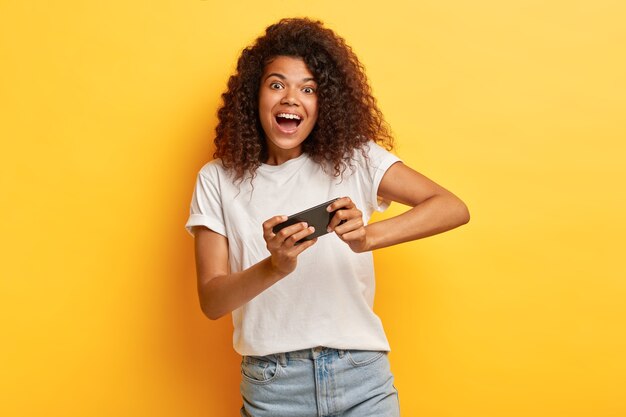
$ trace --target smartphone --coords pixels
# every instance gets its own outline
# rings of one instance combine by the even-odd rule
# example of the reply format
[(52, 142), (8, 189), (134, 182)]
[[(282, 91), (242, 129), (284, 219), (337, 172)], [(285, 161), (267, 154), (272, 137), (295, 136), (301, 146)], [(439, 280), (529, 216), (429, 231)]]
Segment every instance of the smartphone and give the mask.
[(328, 212), (326, 209), (329, 205), (339, 198), (336, 198), (300, 212), (289, 216), (287, 220), (273, 227), (273, 232), (276, 233), (285, 227), (301, 222), (306, 222), (308, 226), (312, 226), (316, 229), (313, 233), (298, 241), (296, 244), (301, 243), (307, 240), (311, 240), (317, 237), (324, 235), (328, 233), (327, 228), (336, 210), (332, 212)]

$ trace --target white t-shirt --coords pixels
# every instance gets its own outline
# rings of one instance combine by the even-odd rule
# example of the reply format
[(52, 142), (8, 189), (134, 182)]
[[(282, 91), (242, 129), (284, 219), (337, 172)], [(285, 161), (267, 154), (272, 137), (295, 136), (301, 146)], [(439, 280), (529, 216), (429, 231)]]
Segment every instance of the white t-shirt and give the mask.
[[(380, 319), (373, 311), (375, 284), (372, 252), (355, 254), (335, 233), (320, 236), (316, 243), (299, 255), (296, 270), (232, 313), (234, 327), (233, 346), (239, 354), (260, 356), (321, 346), (339, 349), (390, 350)], [(263, 237), (262, 223), (273, 216), (293, 214), (337, 197), (349, 196), (363, 214), (364, 223), (368, 222), (374, 210), (383, 211), (389, 204), (378, 201), (377, 190), (384, 173), (398, 158), (373, 142), (366, 146), (368, 160), (364, 158), (360, 150), (353, 153), (353, 171), (349, 167), (340, 178), (329, 175), (305, 154), (277, 166), (263, 164), (257, 169), (255, 178), (234, 185), (232, 175), (223, 168), (220, 160), (211, 161), (200, 170), (191, 204), (190, 216), (186, 225), (190, 233), (193, 226), (204, 226), (228, 238), (230, 268), (233, 273), (247, 269), (270, 255)]]

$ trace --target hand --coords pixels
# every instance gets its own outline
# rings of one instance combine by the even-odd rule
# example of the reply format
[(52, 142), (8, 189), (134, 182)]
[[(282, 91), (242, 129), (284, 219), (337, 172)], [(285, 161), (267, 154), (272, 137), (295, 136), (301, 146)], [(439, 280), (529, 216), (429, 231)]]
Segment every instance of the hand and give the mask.
[(314, 227), (310, 227), (304, 222), (299, 223), (283, 228), (277, 233), (273, 233), (273, 228), (277, 225), (287, 220), (287, 216), (274, 216), (263, 223), (263, 235), (267, 248), (271, 254), (270, 258), (271, 264), (275, 271), (284, 276), (289, 274), (296, 268), (298, 255), (315, 243), (317, 239), (308, 240), (298, 244), (295, 243), (315, 232)]
[(348, 244), (352, 251), (358, 253), (368, 251), (367, 235), (362, 213), (356, 206), (349, 197), (344, 197), (330, 204), (327, 210), (330, 212), (337, 210), (330, 222), (328, 228), (329, 232), (334, 231), (342, 240)]

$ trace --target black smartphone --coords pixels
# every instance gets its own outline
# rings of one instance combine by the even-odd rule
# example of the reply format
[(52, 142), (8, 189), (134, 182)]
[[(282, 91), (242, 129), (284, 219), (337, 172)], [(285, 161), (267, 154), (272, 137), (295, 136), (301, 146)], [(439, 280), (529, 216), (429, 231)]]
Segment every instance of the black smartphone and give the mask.
[(306, 222), (309, 226), (313, 226), (315, 228), (315, 232), (296, 242), (300, 243), (307, 240), (311, 240), (317, 237), (324, 235), (328, 233), (327, 228), (336, 210), (332, 212), (328, 212), (326, 209), (329, 205), (339, 198), (336, 198), (300, 212), (289, 216), (287, 220), (273, 227), (273, 232), (276, 233), (285, 227), (301, 222)]

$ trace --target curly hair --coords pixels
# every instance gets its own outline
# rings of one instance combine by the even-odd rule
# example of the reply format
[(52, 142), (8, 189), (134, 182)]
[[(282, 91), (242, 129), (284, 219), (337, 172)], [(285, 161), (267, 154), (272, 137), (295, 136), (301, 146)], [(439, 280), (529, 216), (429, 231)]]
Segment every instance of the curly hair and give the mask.
[(254, 179), (256, 170), (267, 158), (267, 146), (258, 111), (259, 91), (262, 73), (266, 65), (277, 56), (301, 57), (315, 78), (318, 88), (318, 117), (316, 125), (302, 145), (302, 150), (316, 162), (332, 167), (333, 175), (340, 176), (350, 164), (353, 152), (358, 149), (364, 153), (363, 146), (371, 139), (390, 151), (393, 147), (393, 139), (389, 128), (372, 94), (363, 66), (346, 41), (324, 26), (322, 22), (303, 18), (288, 18), (268, 27), (264, 35), (242, 51), (238, 61), (236, 71), (229, 79), (226, 93), (222, 94), (223, 104), (218, 111), (218, 123), (214, 142), (217, 147), (213, 157), (220, 158), (226, 169), (233, 172), (236, 180), (242, 180), (247, 173)]

